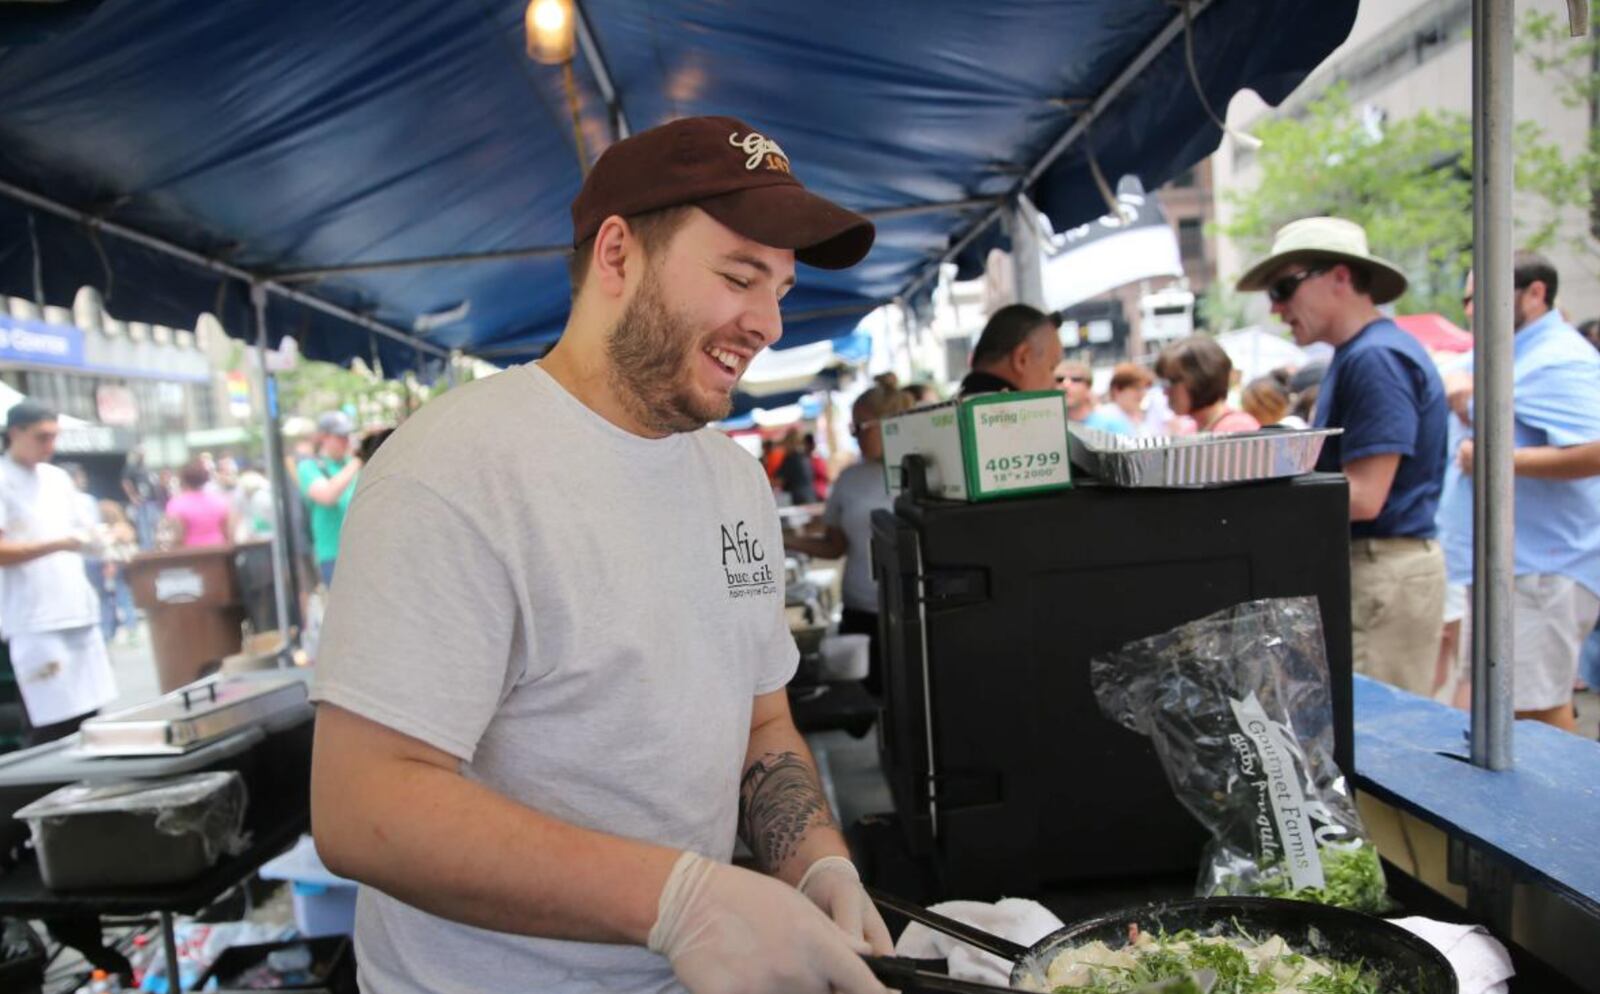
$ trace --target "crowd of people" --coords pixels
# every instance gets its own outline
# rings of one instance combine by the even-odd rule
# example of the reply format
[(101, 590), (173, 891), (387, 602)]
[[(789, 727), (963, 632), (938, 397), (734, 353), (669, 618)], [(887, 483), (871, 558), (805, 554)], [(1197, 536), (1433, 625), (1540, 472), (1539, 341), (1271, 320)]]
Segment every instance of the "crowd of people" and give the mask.
[[(1149, 363), (1123, 362), (1112, 368), (1104, 398), (1095, 397), (1093, 369), (1085, 361), (1062, 358), (1058, 337), (1059, 317), (1020, 303), (999, 308), (985, 325), (972, 355), (971, 370), (958, 389), (962, 397), (997, 391), (1061, 389), (1070, 421), (1117, 435), (1141, 437), (1257, 431), (1266, 428), (1304, 428), (1316, 400), (1317, 382), (1286, 368), (1242, 384), (1229, 357), (1215, 339), (1205, 335), (1190, 336), (1166, 346)], [(1321, 373), (1325, 365), (1305, 372)]]
[[(1470, 585), (1472, 570), (1472, 356), (1443, 369), (1379, 308), (1401, 297), (1408, 283), (1401, 269), (1369, 251), (1364, 229), (1340, 218), (1309, 218), (1284, 227), (1270, 255), (1244, 275), (1238, 289), (1263, 292), (1300, 347), (1320, 342), (1334, 348), (1332, 363), (1283, 370), (1241, 384), (1225, 351), (1212, 337), (1198, 335), (1171, 343), (1148, 366), (1126, 362), (1113, 369), (1105, 402), (1096, 404), (1088, 365), (1061, 358), (1054, 317), (1022, 304), (996, 310), (981, 334), (961, 396), (1005, 390), (1062, 390), (1070, 420), (1114, 434), (1145, 436), (1335, 427), (1343, 432), (1326, 440), (1317, 469), (1345, 474), (1350, 486), (1352, 617), (1356, 669), (1416, 693), (1465, 705), (1469, 700)], [(1560, 275), (1546, 258), (1519, 251), (1514, 270), (1515, 383), (1516, 658), (1515, 705), (1518, 715), (1573, 729), (1573, 690), (1600, 674), (1600, 430), (1600, 321), (1573, 328), (1555, 307)], [(1470, 275), (1463, 300), (1470, 317), (1473, 293)]]
[[(1433, 357), (1377, 308), (1403, 295), (1407, 278), (1397, 266), (1370, 253), (1361, 227), (1332, 217), (1296, 221), (1278, 233), (1272, 254), (1240, 279), (1240, 290), (1263, 290), (1299, 345), (1322, 341), (1335, 348), (1334, 360), (1321, 379), (1312, 424), (1344, 429), (1326, 442), (1318, 469), (1344, 472), (1350, 483), (1352, 618), (1356, 669), (1421, 695), (1467, 702), (1473, 563), (1472, 471), (1474, 467), (1472, 355), (1441, 372)], [(1513, 692), (1516, 715), (1574, 729), (1573, 694), (1583, 644), (1592, 641), (1600, 608), (1600, 393), (1600, 354), (1557, 310), (1559, 275), (1548, 259), (1524, 250), (1514, 260), (1512, 313), (1514, 362), (1513, 432), (1515, 590)], [(1471, 316), (1474, 284), (1469, 273), (1462, 301)]]
[[(1327, 343), (1334, 359), (1241, 382), (1225, 350), (1211, 336), (1197, 335), (1168, 344), (1149, 363), (1123, 362), (1111, 370), (1106, 396), (1097, 403), (1090, 366), (1062, 356), (1056, 317), (1024, 304), (1007, 305), (993, 313), (980, 335), (958, 397), (1002, 391), (1062, 391), (1070, 421), (1113, 434), (1143, 437), (1326, 427), (1343, 429), (1325, 441), (1317, 469), (1345, 474), (1350, 488), (1352, 627), (1356, 670), (1413, 692), (1466, 706), (1470, 701), (1470, 584), (1472, 576), (1472, 355), (1441, 364), (1379, 308), (1403, 295), (1407, 282), (1401, 269), (1370, 252), (1361, 227), (1336, 218), (1310, 218), (1284, 227), (1271, 254), (1239, 280), (1241, 291), (1262, 291), (1299, 346)], [(1515, 708), (1518, 716), (1574, 728), (1573, 691), (1600, 681), (1600, 393), (1600, 320), (1571, 326), (1556, 307), (1559, 273), (1538, 253), (1518, 252), (1514, 271), (1515, 385)], [(872, 493), (842, 486), (828, 502), (820, 532), (785, 537), (789, 550), (845, 559), (848, 631), (875, 631), (876, 598), (867, 566), (870, 510), (890, 506), (880, 481)], [(862, 450), (861, 474), (881, 477), (882, 440), (861, 428), (890, 412), (879, 386), (862, 393), (852, 419)], [(1463, 301), (1471, 317), (1473, 286), (1469, 275)], [(898, 398), (908, 408), (925, 399)]]
[[(33, 401), (21, 401), (5, 414), (5, 455), (0, 458), (0, 619), (27, 717), (26, 741), (37, 743), (61, 737), (116, 696), (106, 647), (116, 641), (135, 642), (140, 621), (129, 583), (129, 569), (141, 552), (234, 545), (273, 538), (278, 518), (266, 468), (225, 453), (200, 452), (179, 468), (152, 469), (138, 447), (129, 453), (113, 496), (95, 496), (83, 465), (52, 463), (59, 426), (56, 413)], [(305, 591), (332, 581), (344, 518), (362, 466), (387, 436), (388, 429), (368, 432), (358, 449), (349, 417), (332, 411), (318, 419), (315, 432), (286, 438), (285, 471), (296, 484), (301, 499), (288, 501), (291, 555)]]

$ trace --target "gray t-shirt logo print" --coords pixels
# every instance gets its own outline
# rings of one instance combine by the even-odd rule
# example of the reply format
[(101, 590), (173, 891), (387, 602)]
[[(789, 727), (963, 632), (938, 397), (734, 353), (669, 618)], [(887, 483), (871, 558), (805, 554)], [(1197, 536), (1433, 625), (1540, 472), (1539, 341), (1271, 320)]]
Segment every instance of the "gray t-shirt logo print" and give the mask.
[(773, 570), (765, 561), (766, 556), (760, 540), (752, 535), (745, 521), (741, 520), (731, 527), (727, 524), (720, 525), (721, 541), (721, 563), (730, 599), (755, 597), (776, 592)]

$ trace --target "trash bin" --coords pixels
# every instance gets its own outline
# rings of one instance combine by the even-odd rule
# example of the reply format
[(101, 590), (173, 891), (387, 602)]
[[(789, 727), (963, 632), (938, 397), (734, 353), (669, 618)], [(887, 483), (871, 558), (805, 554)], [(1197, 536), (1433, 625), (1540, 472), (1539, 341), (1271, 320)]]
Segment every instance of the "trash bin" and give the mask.
[(240, 651), (242, 643), (241, 624), (245, 617), (235, 573), (235, 546), (223, 545), (139, 553), (128, 565), (127, 578), (136, 605), (145, 611), (162, 693), (187, 685), (212, 670), (221, 659)]

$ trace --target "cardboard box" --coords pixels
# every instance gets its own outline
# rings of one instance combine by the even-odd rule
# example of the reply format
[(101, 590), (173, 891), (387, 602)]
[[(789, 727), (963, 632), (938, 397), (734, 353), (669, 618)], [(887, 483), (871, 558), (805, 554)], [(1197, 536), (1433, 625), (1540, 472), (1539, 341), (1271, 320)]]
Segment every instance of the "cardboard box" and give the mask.
[(919, 454), (926, 460), (930, 494), (945, 499), (970, 501), (1069, 488), (1071, 481), (1065, 397), (1058, 391), (989, 393), (964, 400), (918, 409), (883, 420), (886, 482), (891, 495), (905, 491), (902, 461), (907, 454)]

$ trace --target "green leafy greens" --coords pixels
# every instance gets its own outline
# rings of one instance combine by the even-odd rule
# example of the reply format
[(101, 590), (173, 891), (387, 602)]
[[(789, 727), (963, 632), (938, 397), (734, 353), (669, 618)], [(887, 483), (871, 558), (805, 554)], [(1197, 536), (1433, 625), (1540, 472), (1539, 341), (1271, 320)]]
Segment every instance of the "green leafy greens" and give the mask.
[(1357, 848), (1322, 847), (1318, 851), (1322, 861), (1325, 884), (1320, 888), (1295, 888), (1285, 865), (1279, 862), (1260, 865), (1255, 874), (1225, 876), (1215, 893), (1290, 898), (1374, 913), (1385, 912), (1390, 906), (1383, 873), (1377, 850), (1364, 840)]

